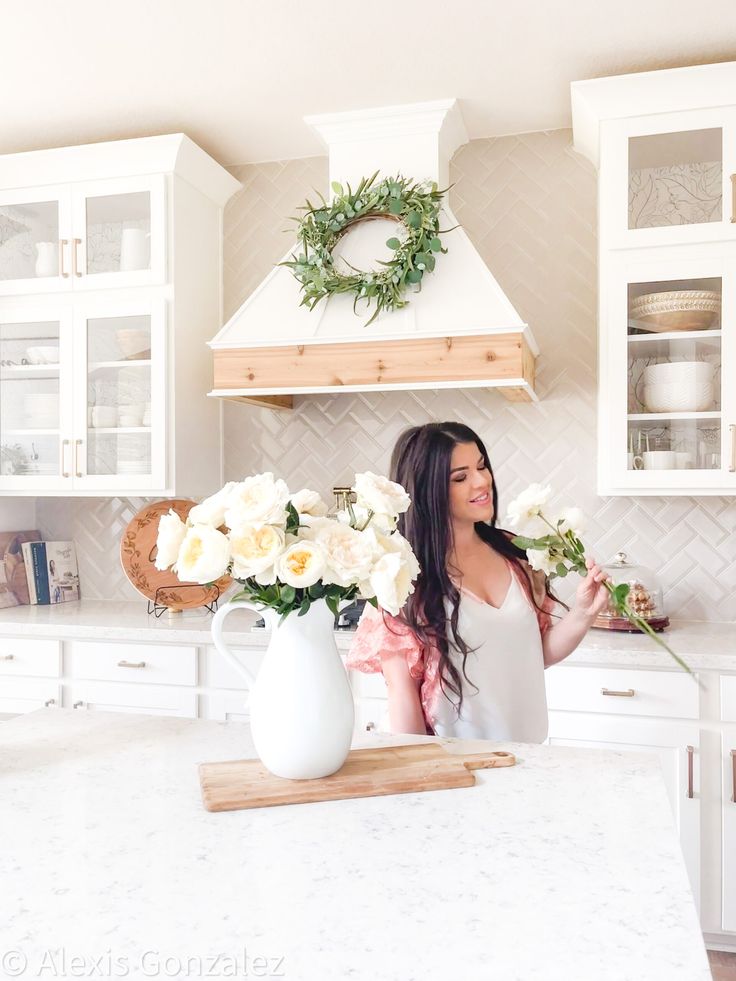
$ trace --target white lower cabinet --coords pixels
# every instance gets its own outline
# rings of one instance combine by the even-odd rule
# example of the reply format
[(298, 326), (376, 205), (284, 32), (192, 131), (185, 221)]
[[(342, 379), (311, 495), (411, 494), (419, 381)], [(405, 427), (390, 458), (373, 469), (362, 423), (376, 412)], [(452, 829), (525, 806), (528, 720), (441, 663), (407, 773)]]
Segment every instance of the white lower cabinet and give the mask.
[(700, 910), (700, 827), (701, 823), (699, 733), (698, 725), (669, 721), (627, 718), (581, 713), (550, 711), (549, 744), (553, 746), (566, 746), (600, 748), (624, 752), (652, 753), (658, 755), (696, 904)]
[(7, 719), (11, 717), (45, 707), (57, 706), (61, 704), (61, 687), (58, 678), (10, 678), (2, 677), (0, 681), (0, 719)]
[(722, 929), (736, 932), (736, 725), (732, 730), (723, 734), (722, 741), (722, 913)]
[(112, 683), (76, 680), (64, 685), (64, 707), (79, 710), (96, 710), (176, 716), (190, 718), (198, 718), (198, 697), (196, 691), (190, 689), (161, 685)]

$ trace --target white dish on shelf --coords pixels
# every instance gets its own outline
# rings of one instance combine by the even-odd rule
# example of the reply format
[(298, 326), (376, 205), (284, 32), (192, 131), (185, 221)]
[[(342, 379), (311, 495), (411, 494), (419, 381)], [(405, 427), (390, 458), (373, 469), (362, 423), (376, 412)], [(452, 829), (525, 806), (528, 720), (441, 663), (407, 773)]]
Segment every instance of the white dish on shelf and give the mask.
[(685, 386), (700, 383), (712, 383), (715, 375), (716, 365), (710, 362), (702, 361), (683, 361), (679, 362), (665, 362), (648, 366), (644, 369), (643, 376), (644, 384), (648, 386), (658, 384), (679, 384)]
[(28, 347), (26, 352), (28, 361), (32, 364), (39, 365), (58, 364), (59, 360), (59, 347), (58, 346), (36, 346)]
[(686, 384), (678, 382), (664, 382), (644, 386), (643, 399), (648, 412), (686, 412), (709, 411), (714, 407), (714, 386), (712, 382), (693, 382)]

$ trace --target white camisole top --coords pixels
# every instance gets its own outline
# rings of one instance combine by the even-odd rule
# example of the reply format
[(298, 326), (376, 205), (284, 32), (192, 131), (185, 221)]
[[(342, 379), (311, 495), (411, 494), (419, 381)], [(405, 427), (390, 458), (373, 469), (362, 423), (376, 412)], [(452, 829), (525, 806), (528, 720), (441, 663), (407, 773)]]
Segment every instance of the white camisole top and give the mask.
[(462, 673), (462, 653), (450, 643), (450, 655), (463, 680), (463, 703), (459, 719), (455, 706), (457, 696), (439, 691), (434, 712), (434, 729), (438, 736), (541, 743), (547, 738), (548, 724), (542, 643), (537, 617), (513, 572), (508, 592), (500, 608), (494, 607), (465, 589), (461, 589), (458, 625), (459, 635), (471, 650), (466, 659), (466, 675), (478, 690), (466, 681)]

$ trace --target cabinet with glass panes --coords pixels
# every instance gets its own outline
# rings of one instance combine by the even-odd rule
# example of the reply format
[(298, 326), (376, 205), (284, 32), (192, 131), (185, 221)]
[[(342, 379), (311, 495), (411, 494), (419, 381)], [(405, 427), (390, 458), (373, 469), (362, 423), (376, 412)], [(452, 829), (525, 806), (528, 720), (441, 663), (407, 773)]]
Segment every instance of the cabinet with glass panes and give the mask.
[(573, 84), (574, 145), (599, 167), (599, 334), (598, 491), (603, 494), (675, 495), (679, 494), (730, 495), (736, 493), (736, 395), (727, 381), (736, 373), (736, 321), (734, 303), (736, 280), (736, 108), (720, 105), (725, 82), (736, 92), (736, 63), (616, 77)]
[(164, 494), (202, 496), (212, 491), (219, 472), (219, 408), (207, 395), (212, 383), (205, 345), (221, 325), (221, 235), (223, 206), (240, 184), (189, 139), (182, 134), (0, 156), (0, 494), (67, 495)]

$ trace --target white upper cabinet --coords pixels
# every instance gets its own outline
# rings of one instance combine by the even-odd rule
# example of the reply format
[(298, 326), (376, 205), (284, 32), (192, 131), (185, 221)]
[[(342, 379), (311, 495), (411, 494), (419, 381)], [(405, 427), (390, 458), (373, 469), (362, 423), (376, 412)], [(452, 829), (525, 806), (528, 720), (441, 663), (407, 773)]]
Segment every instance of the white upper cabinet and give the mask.
[(609, 495), (736, 495), (736, 391), (728, 381), (736, 376), (736, 105), (723, 105), (724, 93), (736, 93), (736, 62), (572, 83), (574, 143), (599, 168), (599, 324), (598, 493)]
[(219, 406), (206, 396), (212, 384), (206, 344), (222, 322), (222, 210), (239, 183), (186, 136), (178, 135), (0, 156), (0, 494), (204, 496), (220, 485)]

